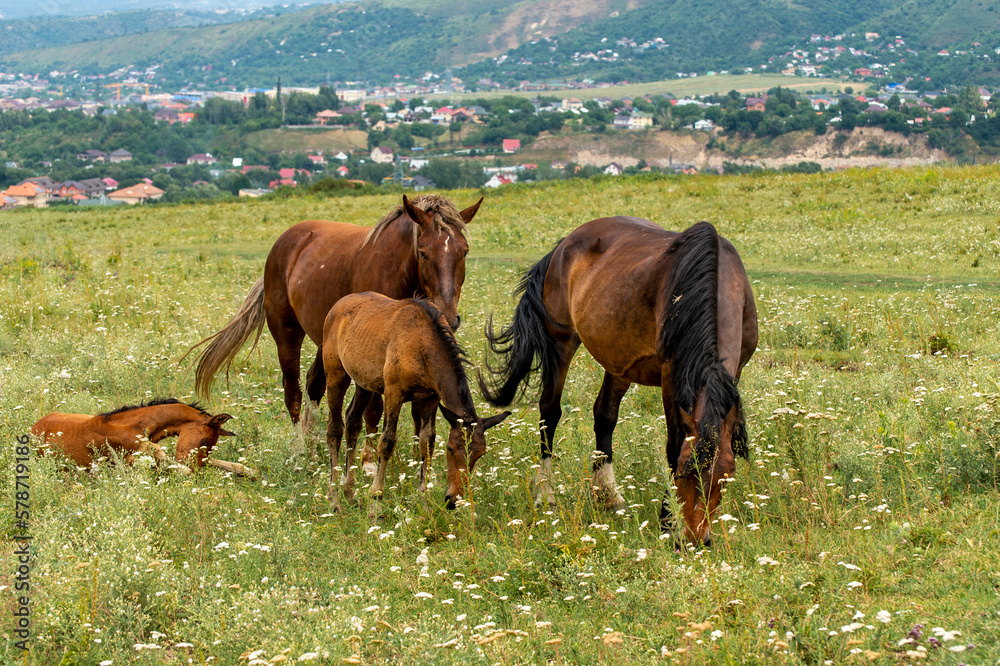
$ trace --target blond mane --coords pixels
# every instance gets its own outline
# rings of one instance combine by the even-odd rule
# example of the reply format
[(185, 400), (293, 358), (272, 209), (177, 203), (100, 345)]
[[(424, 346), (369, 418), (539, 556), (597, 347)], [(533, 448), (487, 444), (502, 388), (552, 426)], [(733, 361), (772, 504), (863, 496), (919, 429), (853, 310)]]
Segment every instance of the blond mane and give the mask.
[[(450, 200), (439, 195), (430, 194), (414, 197), (409, 200), (412, 205), (426, 212), (433, 214), (434, 224), (436, 228), (453, 236), (456, 230), (464, 236), (467, 227), (458, 210)], [(403, 205), (397, 205), (390, 210), (370, 231), (362, 244), (362, 248), (376, 241), (383, 231), (401, 217), (405, 215)], [(416, 246), (419, 226), (414, 221), (414, 245)]]

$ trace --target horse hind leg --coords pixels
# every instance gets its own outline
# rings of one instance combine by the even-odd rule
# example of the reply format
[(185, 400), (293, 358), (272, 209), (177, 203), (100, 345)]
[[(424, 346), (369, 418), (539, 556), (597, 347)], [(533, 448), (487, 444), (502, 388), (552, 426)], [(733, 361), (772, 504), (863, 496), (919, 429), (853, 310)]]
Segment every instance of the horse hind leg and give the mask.
[(364, 418), (366, 434), (362, 456), (361, 467), (364, 473), (368, 476), (374, 476), (377, 471), (377, 463), (374, 459), (375, 453), (371, 443), (376, 440), (374, 436), (378, 430), (378, 425), (383, 413), (383, 403), (382, 396), (376, 393), (372, 398), (364, 412)]
[(595, 457), (593, 463), (593, 486), (598, 502), (610, 511), (615, 512), (625, 509), (626, 504), (616, 485), (612, 457), (612, 436), (617, 423), (621, 401), (630, 386), (630, 382), (605, 372), (601, 388), (594, 406), (594, 428), (596, 439)]
[(344, 395), (350, 385), (350, 377), (344, 372), (339, 372), (328, 378), (328, 386), (327, 390), (330, 413), (327, 429), (327, 442), (329, 453), (330, 472), (328, 487), (328, 500), (335, 511), (340, 511), (339, 490), (339, 450), (344, 431), (344, 422), (342, 414)]
[(555, 432), (562, 415), (561, 400), (570, 363), (580, 344), (579, 340), (574, 334), (571, 339), (561, 344), (561, 353), (550, 377), (543, 367), (542, 390), (539, 402), (541, 449), (540, 469), (534, 481), (534, 501), (536, 506), (540, 506), (544, 501), (549, 508), (555, 507), (553, 480), (552, 460)]
[(312, 432), (312, 423), (314, 414), (318, 416), (321, 412), (320, 403), (326, 388), (326, 374), (323, 367), (322, 356), (322, 349), (318, 349), (316, 358), (307, 373), (306, 386), (309, 401), (304, 407), (304, 412), (300, 422), (304, 448), (309, 462), (313, 461), (318, 445), (318, 436)]
[(300, 364), (301, 349), (305, 334), (289, 307), (289, 314), (283, 317), (269, 311), (267, 319), (268, 327), (277, 347), (279, 365), (282, 373), (282, 381), (285, 405), (293, 424), (299, 424), (302, 398), (302, 392), (299, 380), (300, 376)]
[(345, 465), (346, 472), (344, 493), (347, 498), (354, 501), (355, 468), (355, 456), (357, 441), (361, 430), (362, 420), (362, 414), (375, 394), (356, 387), (354, 397), (347, 410), (347, 447)]

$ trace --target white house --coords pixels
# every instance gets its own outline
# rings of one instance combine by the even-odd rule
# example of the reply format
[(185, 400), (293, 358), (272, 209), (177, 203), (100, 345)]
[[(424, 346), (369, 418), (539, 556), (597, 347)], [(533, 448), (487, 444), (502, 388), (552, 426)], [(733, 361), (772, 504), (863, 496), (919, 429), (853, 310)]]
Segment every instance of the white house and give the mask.
[(623, 168), (618, 162), (613, 162), (604, 169), (604, 174), (616, 176), (623, 174)]
[(393, 160), (393, 153), (391, 149), (383, 146), (376, 146), (371, 153), (371, 159), (376, 163), (382, 164), (391, 163)]
[(502, 174), (496, 173), (482, 186), (488, 188), (497, 188), (503, 185), (516, 183), (518, 179), (517, 174)]

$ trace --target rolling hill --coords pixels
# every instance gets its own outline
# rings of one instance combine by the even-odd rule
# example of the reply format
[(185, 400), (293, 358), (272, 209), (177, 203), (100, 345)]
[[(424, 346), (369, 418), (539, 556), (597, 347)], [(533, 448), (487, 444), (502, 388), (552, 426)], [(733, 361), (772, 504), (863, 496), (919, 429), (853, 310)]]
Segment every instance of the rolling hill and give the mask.
[[(867, 0), (855, 3), (821, 0), (795, 4), (779, 0), (524, 0), (504, 5), (486, 0), (366, 0), (362, 2), (318, 6), (221, 25), (177, 27), (0, 55), (0, 70), (48, 74), (52, 70), (97, 74), (128, 66), (142, 69), (158, 65), (151, 81), (169, 87), (188, 85), (247, 87), (274, 85), (279, 76), (285, 86), (314, 86), (329, 81), (367, 81), (381, 83), (421, 77), (428, 71), (440, 76), (449, 69), (468, 82), (484, 76), (507, 82), (551, 78), (645, 81), (672, 78), (677, 71), (702, 71), (757, 66), (795, 46), (809, 48), (809, 35), (863, 34), (867, 31), (904, 36), (907, 46), (930, 58), (938, 48), (964, 48), (976, 41), (990, 49), (1000, 45), (1000, 15), (993, 4), (970, 0)], [(579, 58), (580, 54), (605, 50), (616, 57)], [(963, 65), (954, 65), (944, 76), (962, 76)], [(657, 48), (641, 49), (638, 44), (659, 38)], [(974, 75), (991, 66), (992, 60), (983, 60)]]

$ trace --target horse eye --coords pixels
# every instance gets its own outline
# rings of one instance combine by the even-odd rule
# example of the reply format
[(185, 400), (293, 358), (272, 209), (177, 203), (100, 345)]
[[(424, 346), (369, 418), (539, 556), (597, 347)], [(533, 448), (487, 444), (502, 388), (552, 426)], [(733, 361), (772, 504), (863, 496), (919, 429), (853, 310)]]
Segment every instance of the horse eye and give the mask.
[(428, 256), (425, 252), (421, 251), (419, 251), (419, 257), (424, 260), (428, 260), (429, 257)]

